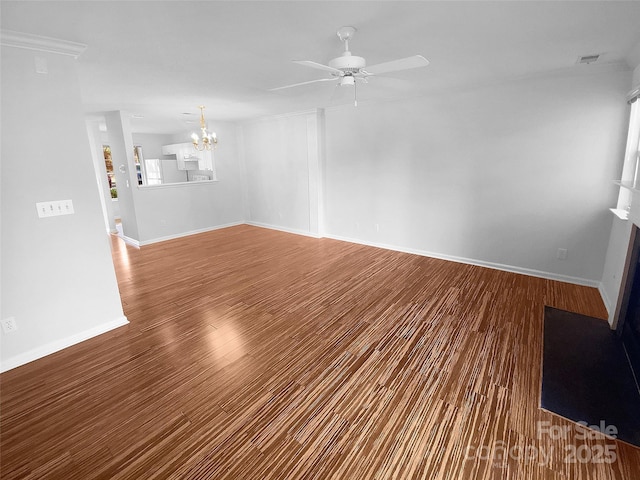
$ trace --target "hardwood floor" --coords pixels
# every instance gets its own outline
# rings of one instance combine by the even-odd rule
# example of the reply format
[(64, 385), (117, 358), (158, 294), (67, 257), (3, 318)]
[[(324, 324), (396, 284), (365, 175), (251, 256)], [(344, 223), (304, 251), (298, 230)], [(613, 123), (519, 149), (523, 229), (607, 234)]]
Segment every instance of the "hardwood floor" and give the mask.
[[(595, 289), (325, 239), (315, 239), (247, 226), (239, 226), (134, 249), (113, 237), (114, 258), (123, 304), (131, 324), (1, 375), (1, 475), (3, 479), (312, 479), (501, 479), (640, 479), (640, 449), (600, 436), (580, 440), (574, 424), (539, 409), (543, 308), (544, 304), (602, 318), (607, 314)], [(569, 461), (572, 449), (584, 461), (606, 448), (615, 453), (614, 463)], [(555, 431), (568, 430), (562, 435), (538, 434), (538, 421)]]

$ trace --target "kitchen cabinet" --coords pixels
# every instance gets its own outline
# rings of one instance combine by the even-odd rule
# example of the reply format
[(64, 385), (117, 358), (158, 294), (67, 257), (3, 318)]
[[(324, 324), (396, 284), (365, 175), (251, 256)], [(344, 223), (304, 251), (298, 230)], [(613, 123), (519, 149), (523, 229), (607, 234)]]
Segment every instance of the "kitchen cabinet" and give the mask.
[(162, 149), (163, 155), (176, 155), (177, 167), (180, 170), (204, 170), (213, 171), (213, 157), (212, 152), (207, 150), (203, 151), (196, 151), (191, 143), (182, 143), (178, 144), (163, 145)]

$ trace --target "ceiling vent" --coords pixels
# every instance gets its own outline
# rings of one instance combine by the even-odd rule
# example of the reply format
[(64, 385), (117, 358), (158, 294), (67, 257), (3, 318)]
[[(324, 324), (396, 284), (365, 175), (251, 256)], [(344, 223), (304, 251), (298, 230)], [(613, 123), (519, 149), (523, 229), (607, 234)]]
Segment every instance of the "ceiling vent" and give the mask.
[(594, 54), (596, 55), (590, 55), (582, 56), (578, 58), (577, 64), (589, 64), (595, 62), (599, 59), (600, 55), (598, 54)]

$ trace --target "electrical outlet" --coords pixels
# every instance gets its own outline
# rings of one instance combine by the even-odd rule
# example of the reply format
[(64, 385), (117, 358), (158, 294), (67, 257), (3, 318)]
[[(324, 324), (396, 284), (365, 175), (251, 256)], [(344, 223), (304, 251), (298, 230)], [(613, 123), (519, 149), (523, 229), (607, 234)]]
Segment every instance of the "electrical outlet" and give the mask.
[(380, 228), (379, 229), (379, 225), (377, 222), (375, 225), (374, 223), (375, 231), (378, 232), (379, 232)]
[(561, 260), (565, 260), (567, 258), (568, 250), (564, 248), (559, 248), (557, 252), (557, 258)]
[(18, 329), (16, 321), (14, 317), (9, 317), (7, 318), (2, 320), (2, 329), (5, 334), (11, 333), (17, 331)]

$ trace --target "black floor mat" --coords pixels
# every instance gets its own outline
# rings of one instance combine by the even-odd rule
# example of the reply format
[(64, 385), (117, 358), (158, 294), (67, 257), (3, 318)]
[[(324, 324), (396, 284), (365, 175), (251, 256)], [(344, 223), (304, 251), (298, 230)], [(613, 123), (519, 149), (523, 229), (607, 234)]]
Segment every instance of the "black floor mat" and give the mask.
[(640, 395), (620, 340), (610, 328), (606, 321), (545, 306), (542, 393), (541, 404), (542, 408), (574, 421), (584, 421), (591, 425), (615, 426), (618, 432), (617, 438), (640, 447)]

